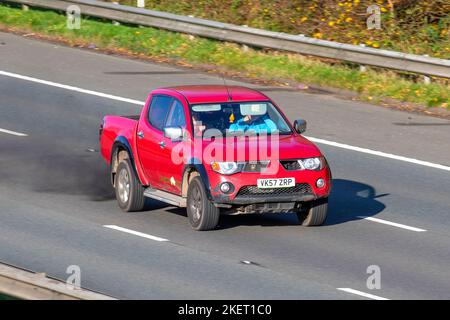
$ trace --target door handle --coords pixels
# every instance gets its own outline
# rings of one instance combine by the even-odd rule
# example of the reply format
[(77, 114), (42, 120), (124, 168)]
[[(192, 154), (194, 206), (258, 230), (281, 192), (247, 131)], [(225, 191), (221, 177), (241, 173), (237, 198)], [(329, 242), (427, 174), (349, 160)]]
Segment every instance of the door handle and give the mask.
[(159, 142), (159, 145), (161, 149), (164, 149), (165, 148), (165, 144), (164, 141)]
[(140, 139), (144, 138), (144, 132), (143, 131), (139, 131), (138, 133), (137, 131), (137, 134)]

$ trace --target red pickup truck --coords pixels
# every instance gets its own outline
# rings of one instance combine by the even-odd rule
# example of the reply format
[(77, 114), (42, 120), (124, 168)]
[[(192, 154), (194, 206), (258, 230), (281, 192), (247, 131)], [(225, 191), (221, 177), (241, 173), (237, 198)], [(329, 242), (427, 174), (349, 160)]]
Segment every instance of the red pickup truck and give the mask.
[(217, 226), (221, 214), (274, 213), (295, 212), (301, 224), (307, 226), (321, 225), (326, 220), (331, 181), (331, 173), (326, 160), (317, 147), (301, 135), (306, 130), (306, 122), (300, 119), (291, 124), (275, 103), (265, 95), (253, 89), (235, 86), (181, 86), (154, 90), (148, 97), (140, 116), (105, 116), (100, 127), (101, 154), (110, 167), (111, 181), (115, 190), (119, 207), (126, 212), (143, 210), (146, 196), (175, 206), (186, 207), (189, 222), (195, 230), (210, 230)]

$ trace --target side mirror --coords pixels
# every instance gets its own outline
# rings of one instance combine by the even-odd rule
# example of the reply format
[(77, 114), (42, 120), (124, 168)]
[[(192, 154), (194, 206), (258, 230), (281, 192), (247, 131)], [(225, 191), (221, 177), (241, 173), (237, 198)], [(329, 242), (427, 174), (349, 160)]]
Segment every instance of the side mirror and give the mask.
[(164, 130), (164, 136), (170, 139), (175, 142), (177, 141), (181, 141), (183, 136), (183, 129), (180, 127), (165, 127)]
[(307, 126), (307, 122), (305, 120), (301, 119), (298, 119), (294, 121), (294, 129), (300, 134), (304, 133), (306, 130)]

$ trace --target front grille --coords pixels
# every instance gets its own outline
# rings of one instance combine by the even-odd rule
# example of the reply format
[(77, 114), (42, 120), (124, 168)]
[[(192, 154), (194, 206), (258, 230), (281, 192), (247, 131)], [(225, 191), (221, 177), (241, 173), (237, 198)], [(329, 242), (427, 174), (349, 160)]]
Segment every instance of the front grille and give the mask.
[(312, 189), (310, 185), (306, 183), (300, 183), (293, 187), (282, 188), (264, 189), (259, 188), (256, 186), (245, 186), (240, 189), (236, 197), (249, 197), (247, 198), (256, 197), (264, 197), (268, 195), (276, 196), (281, 194), (281, 196), (286, 195), (305, 194), (312, 193)]
[(269, 162), (267, 161), (262, 161), (258, 162), (249, 162), (245, 163), (243, 168), (242, 171), (243, 172), (265, 172), (269, 164)]

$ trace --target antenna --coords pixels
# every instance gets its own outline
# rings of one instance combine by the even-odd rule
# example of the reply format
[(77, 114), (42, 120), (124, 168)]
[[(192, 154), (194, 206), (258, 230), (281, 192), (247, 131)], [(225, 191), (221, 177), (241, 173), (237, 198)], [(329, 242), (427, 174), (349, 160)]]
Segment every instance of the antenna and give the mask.
[(221, 74), (223, 82), (224, 82), (224, 85), (227, 91), (228, 99), (228, 101), (232, 101), (231, 89), (230, 91), (229, 88), (226, 82), (225, 78), (223, 74)]

